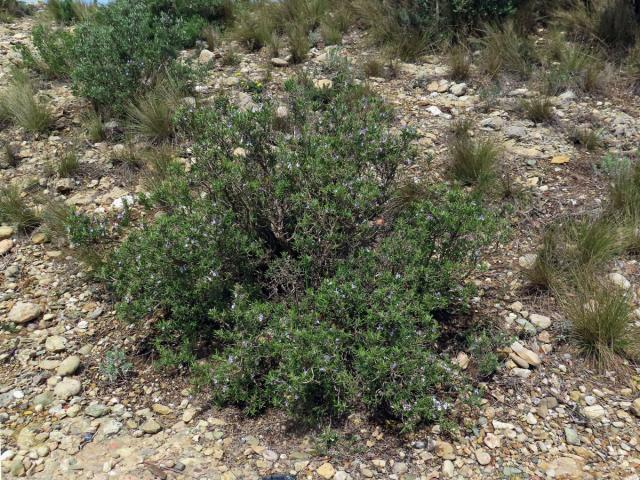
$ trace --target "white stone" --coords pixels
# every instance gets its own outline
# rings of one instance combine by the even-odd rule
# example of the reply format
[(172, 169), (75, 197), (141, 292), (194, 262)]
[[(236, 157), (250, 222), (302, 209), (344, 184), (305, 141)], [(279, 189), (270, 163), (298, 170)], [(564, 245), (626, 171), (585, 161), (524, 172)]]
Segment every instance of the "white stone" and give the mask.
[(79, 380), (68, 378), (66, 378), (56, 385), (54, 389), (54, 394), (59, 398), (63, 400), (67, 400), (72, 397), (76, 395), (80, 392), (81, 388), (81, 384)]
[(531, 314), (529, 318), (529, 321), (538, 328), (543, 330), (549, 328), (551, 324), (551, 320), (550, 317), (538, 314)]
[(61, 336), (53, 335), (55, 336), (48, 336), (45, 342), (45, 347), (47, 351), (53, 352), (55, 353), (63, 351), (66, 349), (67, 339)]
[(211, 62), (212, 62), (215, 57), (215, 54), (211, 51), (207, 49), (203, 49), (200, 53), (200, 54), (198, 58), (198, 62), (201, 64), (207, 64)]
[(593, 420), (598, 419), (604, 416), (606, 412), (604, 408), (600, 405), (595, 404), (597, 405), (587, 406), (583, 408), (583, 414), (588, 418)]
[(524, 269), (527, 270), (533, 268), (537, 260), (537, 254), (533, 253), (530, 253), (519, 257), (519, 266)]
[(79, 368), (80, 364), (80, 356), (74, 355), (67, 358), (63, 361), (60, 364), (57, 368), (56, 373), (61, 376), (67, 376), (73, 374)]
[(13, 246), (13, 240), (11, 239), (5, 239), (0, 241), (0, 256), (4, 255), (10, 251)]
[(631, 287), (631, 283), (624, 276), (619, 273), (613, 272), (615, 273), (610, 273), (608, 276), (609, 280), (615, 285), (621, 288), (626, 290), (630, 288)]

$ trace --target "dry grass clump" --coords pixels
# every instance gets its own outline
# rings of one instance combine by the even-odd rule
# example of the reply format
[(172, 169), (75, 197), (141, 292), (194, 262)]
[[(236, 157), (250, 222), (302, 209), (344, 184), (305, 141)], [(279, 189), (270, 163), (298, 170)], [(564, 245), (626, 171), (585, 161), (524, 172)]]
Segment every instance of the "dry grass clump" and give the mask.
[(14, 185), (9, 185), (5, 186), (0, 186), (0, 222), (7, 223), (13, 225), (21, 232), (26, 233), (36, 228), (40, 223), (40, 217), (34, 209), (28, 206), (27, 202), (22, 196), (20, 190)]
[(212, 25), (208, 25), (203, 28), (201, 36), (206, 43), (209, 50), (214, 50), (220, 43), (220, 30)]
[(179, 90), (175, 84), (171, 79), (164, 79), (159, 81), (155, 87), (130, 106), (129, 111), (130, 125), (133, 133), (154, 142), (161, 142), (170, 139), (174, 133), (173, 116), (177, 107), (180, 97)]
[(14, 72), (9, 84), (0, 94), (0, 122), (8, 122), (21, 127), (31, 133), (42, 133), (48, 130), (54, 121), (48, 106), (36, 96), (33, 86), (26, 75), (21, 72)]
[(528, 100), (524, 100), (520, 102), (520, 107), (526, 118), (527, 118), (535, 123), (546, 123), (551, 121), (554, 117), (553, 110), (553, 105), (549, 99), (545, 97), (541, 97)]
[(507, 22), (501, 27), (490, 26), (485, 29), (484, 36), (477, 40), (482, 51), (478, 64), (483, 72), (490, 76), (495, 77), (501, 74), (510, 74), (522, 79), (527, 79), (531, 74), (533, 67), (539, 63), (534, 42), (530, 37), (518, 31), (512, 22)]
[(591, 274), (578, 273), (572, 284), (573, 288), (562, 290), (557, 294), (561, 308), (570, 324), (570, 337), (582, 354), (592, 361), (601, 369), (615, 368), (621, 364), (621, 359), (625, 357), (634, 357), (639, 350), (640, 344), (639, 332), (634, 332), (632, 322), (632, 306), (629, 292), (614, 285), (607, 279), (603, 279)]
[(71, 177), (79, 170), (80, 166), (80, 162), (78, 156), (75, 152), (67, 152), (60, 157), (56, 166), (56, 171), (57, 175), (64, 178), (67, 177)]
[(450, 71), (450, 76), (452, 80), (459, 81), (467, 80), (469, 78), (471, 69), (471, 61), (468, 49), (465, 45), (455, 45), (452, 49), (448, 57), (448, 63)]
[(602, 146), (602, 135), (600, 131), (587, 127), (575, 127), (570, 129), (568, 137), (571, 142), (577, 146), (585, 149), (589, 151), (594, 151)]
[(498, 162), (501, 151), (498, 145), (490, 139), (474, 139), (469, 132), (470, 124), (463, 120), (453, 125), (453, 133), (450, 141), (451, 173), (455, 179), (466, 185), (475, 185), (481, 187), (485, 187), (495, 179)]
[(158, 191), (162, 183), (166, 180), (173, 169), (177, 168), (181, 168), (176, 160), (175, 151), (169, 146), (164, 145), (158, 148), (148, 150), (142, 153), (142, 161), (144, 165), (142, 175), (142, 184), (147, 191)]
[(606, 276), (607, 266), (616, 258), (626, 253), (637, 254), (640, 250), (640, 163), (606, 157), (607, 161), (603, 165), (603, 170), (611, 179), (608, 204), (599, 214), (572, 218), (562, 222), (556, 222), (546, 230), (534, 265), (526, 273), (531, 284), (539, 287), (550, 288), (570, 323), (570, 337), (582, 353), (601, 368), (620, 367), (623, 358), (638, 360), (640, 353), (640, 333), (632, 324), (632, 308), (630, 292), (616, 285)]
[(107, 136), (107, 132), (106, 132), (103, 119), (101, 114), (91, 109), (84, 117), (84, 127), (87, 138), (92, 142), (97, 143), (105, 140)]
[(544, 233), (536, 261), (531, 269), (526, 272), (530, 283), (535, 286), (543, 288), (555, 288), (564, 283), (577, 271), (589, 271), (594, 272), (600, 269), (624, 250), (624, 244), (620, 238), (616, 223), (612, 220), (588, 215), (569, 219), (550, 225)]

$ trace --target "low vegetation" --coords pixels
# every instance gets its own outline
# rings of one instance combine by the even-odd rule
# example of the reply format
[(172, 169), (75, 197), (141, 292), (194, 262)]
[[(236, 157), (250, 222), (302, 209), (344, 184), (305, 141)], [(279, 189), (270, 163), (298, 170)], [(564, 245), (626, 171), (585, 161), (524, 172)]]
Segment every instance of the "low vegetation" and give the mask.
[(544, 288), (548, 288), (555, 294), (569, 321), (571, 336), (584, 354), (602, 368), (610, 368), (620, 365), (620, 357), (637, 359), (640, 352), (640, 344), (637, 334), (633, 334), (630, 293), (607, 277), (606, 272), (612, 261), (624, 254), (638, 252), (638, 218), (640, 203), (640, 169), (637, 162), (607, 160), (605, 172), (611, 177), (609, 202), (599, 214), (553, 223), (546, 231), (534, 265), (527, 273), (532, 284)]
[(459, 45), (454, 47), (449, 55), (448, 60), (452, 80), (459, 81), (463, 81), (469, 78), (471, 70), (471, 66), (470, 53), (467, 47), (463, 45)]
[(632, 336), (632, 310), (630, 293), (615, 285), (610, 282), (594, 276), (581, 274), (573, 283), (576, 287), (568, 292), (564, 292), (560, 297), (560, 303), (571, 325), (570, 330), (571, 337), (582, 353), (588, 358), (596, 362), (601, 369), (610, 369), (620, 365), (619, 359), (626, 356), (633, 355), (633, 349), (637, 348), (638, 340)]
[(74, 152), (66, 152), (61, 156), (56, 165), (56, 174), (60, 177), (64, 178), (68, 177), (72, 177), (80, 168), (80, 163), (77, 154)]
[(97, 8), (96, 4), (81, 0), (48, 0), (46, 4), (46, 12), (57, 22), (63, 24), (69, 24), (87, 19), (96, 12)]
[[(418, 136), (410, 128), (400, 128), (393, 110), (362, 81), (354, 81), (338, 48), (327, 51), (322, 87), (301, 73), (277, 93), (254, 78), (239, 78), (238, 85), (258, 107), (242, 111), (226, 96), (193, 101), (193, 87), (201, 72), (220, 66), (235, 74), (241, 59), (234, 47), (302, 64), (324, 45), (339, 45), (350, 28), (363, 30), (378, 50), (361, 65), (359, 76), (392, 78), (400, 72), (397, 60), (412, 61), (438, 48), (447, 48), (448, 76), (457, 83), (484, 75), (485, 88), (474, 89), (492, 111), (501, 88), (524, 82), (542, 94), (516, 104), (525, 117), (538, 125), (554, 121), (557, 96), (569, 91), (585, 94), (608, 92), (610, 64), (624, 65), (628, 73), (640, 72), (637, 12), (626, 2), (561, 2), (529, 1), (297, 0), (234, 2), (223, 0), (117, 0), (104, 7), (71, 0), (51, 0), (46, 8), (55, 23), (33, 28), (32, 47), (17, 45), (24, 66), (50, 81), (68, 81), (75, 94), (91, 103), (82, 125), (90, 142), (116, 141), (124, 146), (110, 159), (123, 184), (136, 184), (143, 215), (132, 217), (127, 201), (114, 215), (81, 213), (53, 196), (34, 208), (16, 186), (0, 186), (0, 220), (28, 234), (38, 228), (79, 255), (111, 290), (121, 319), (136, 322), (152, 318), (151, 337), (162, 367), (189, 367), (200, 385), (209, 386), (217, 404), (238, 406), (252, 416), (274, 406), (305, 424), (343, 419), (358, 410), (407, 430), (444, 418), (453, 404), (467, 399), (476, 379), (489, 379), (501, 362), (495, 351), (501, 337), (489, 328), (451, 326), (452, 319), (465, 317), (475, 288), (470, 276), (480, 268), (482, 251), (501, 238), (502, 224), (480, 194), (501, 181), (507, 197), (518, 190), (501, 168), (502, 147), (464, 121), (455, 122), (449, 142), (448, 185), (410, 181)], [(570, 324), (570, 336), (585, 355), (607, 368), (634, 350), (629, 294), (606, 281), (607, 270), (619, 255), (640, 252), (640, 166), (630, 161), (610, 168), (610, 201), (599, 211), (562, 218), (547, 228), (534, 266), (527, 272), (531, 285), (552, 291)], [(53, 128), (53, 114), (24, 73), (17, 73), (0, 95), (0, 122), (39, 135)], [(99, 370), (108, 383), (118, 383), (133, 369), (122, 350), (108, 353)], [(569, 142), (593, 152), (604, 145), (597, 130), (581, 126), (565, 130)], [(79, 157), (71, 151), (54, 161), (51, 174), (68, 179), (78, 173)], [(198, 70), (184, 48), (199, 53), (203, 47), (217, 51), (209, 63)], [(463, 348), (472, 355), (467, 373), (450, 361)], [(0, 0), (0, 11), (15, 14), (15, 2)], [(189, 160), (179, 158), (185, 145)], [(223, 39), (239, 42), (231, 48)]]
[[(200, 378), (215, 385), (213, 395), (218, 403), (239, 405), (252, 414), (273, 406), (284, 409), (299, 420), (340, 419), (356, 408), (400, 421), (406, 429), (440, 417), (439, 401), (459, 396), (462, 378), (439, 352), (437, 311), (464, 309), (471, 288), (464, 279), (477, 267), (477, 250), (492, 240), (497, 224), (491, 213), (457, 189), (417, 188), (410, 197), (401, 195), (396, 186), (399, 170), (413, 159), (412, 132), (390, 133), (393, 112), (370, 91), (338, 75), (330, 88), (318, 88), (304, 78), (286, 83), (290, 116), (282, 120), (276, 114), (277, 104), (263, 96), (260, 110), (242, 113), (221, 97), (212, 106), (179, 113), (179, 133), (195, 140), (193, 151), (199, 161), (188, 174), (172, 160), (152, 167), (156, 174), (148, 201), (166, 211), (157, 220), (134, 229), (113, 256), (105, 273), (120, 304), (117, 309), (123, 318), (137, 320), (155, 311), (160, 316), (155, 343), (166, 364), (187, 362), (195, 368)], [(213, 340), (216, 346), (208, 362), (197, 362), (195, 346)]]
[(513, 22), (507, 22), (503, 25), (486, 27), (483, 36), (476, 40), (481, 50), (480, 59), (478, 63), (483, 72), (490, 76), (495, 77), (505, 74), (514, 76), (521, 79), (528, 79), (531, 74), (533, 67), (539, 63), (538, 57), (533, 40), (526, 35), (519, 32)]

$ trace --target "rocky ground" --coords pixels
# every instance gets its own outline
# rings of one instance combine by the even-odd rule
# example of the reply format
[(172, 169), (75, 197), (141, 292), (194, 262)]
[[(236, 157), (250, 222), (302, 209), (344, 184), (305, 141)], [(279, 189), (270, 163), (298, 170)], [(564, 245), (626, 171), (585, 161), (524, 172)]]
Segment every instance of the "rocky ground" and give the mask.
[[(640, 479), (640, 368), (628, 364), (617, 371), (599, 373), (584, 362), (566, 341), (564, 321), (551, 297), (527, 292), (521, 270), (529, 263), (543, 225), (558, 215), (596, 210), (606, 195), (606, 180), (595, 168), (605, 152), (631, 153), (640, 140), (640, 101), (614, 82), (608, 95), (594, 98), (568, 91), (554, 99), (556, 123), (538, 126), (525, 119), (516, 107), (520, 98), (536, 95), (524, 84), (506, 84), (501, 94), (482, 95), (483, 79), (475, 74), (465, 85), (449, 81), (444, 58), (432, 57), (419, 64), (399, 64), (395, 79), (370, 78), (371, 85), (397, 107), (400, 124), (418, 128), (423, 161), (412, 174), (443, 176), (447, 163), (447, 137), (453, 120), (463, 116), (473, 120), (477, 135), (487, 135), (504, 144), (504, 171), (517, 193), (513, 213), (514, 234), (509, 242), (489, 254), (487, 269), (477, 280), (482, 295), (475, 299), (475, 315), (488, 318), (518, 340), (505, 353), (509, 359), (484, 391), (478, 412), (460, 419), (462, 427), (451, 436), (436, 425), (408, 436), (398, 436), (354, 414), (331, 441), (319, 434), (293, 431), (278, 412), (247, 420), (234, 410), (218, 410), (208, 403), (206, 393), (194, 393), (182, 371), (167, 375), (155, 369), (144, 326), (124, 325), (115, 319), (112, 303), (99, 284), (94, 283), (73, 257), (73, 252), (51, 242), (39, 231), (28, 237), (0, 225), (0, 432), (2, 473), (6, 478), (257, 479), (270, 474), (292, 475), (298, 479), (567, 478)], [(42, 82), (41, 93), (49, 99), (57, 117), (54, 131), (46, 136), (30, 137), (15, 127), (0, 132), (0, 140), (9, 144), (19, 160), (18, 167), (0, 164), (0, 183), (19, 183), (27, 194), (52, 194), (85, 211), (115, 213), (135, 197), (138, 182), (110, 160), (125, 147), (112, 142), (92, 143), (84, 139), (82, 125), (83, 100), (74, 97), (65, 83)], [(276, 90), (296, 69), (260, 54), (242, 54), (238, 66), (220, 66), (221, 51), (184, 53), (212, 64), (205, 82), (196, 89), (201, 100), (225, 90), (249, 109), (252, 100), (241, 88), (242, 79), (261, 81), (269, 74), (268, 88)], [(316, 48), (303, 68), (320, 81), (339, 56), (359, 65), (375, 55), (358, 34), (351, 34), (339, 50)], [(27, 41), (34, 19), (25, 18), (13, 24), (0, 24), (0, 86), (5, 84), (10, 67), (17, 57), (11, 45)], [(126, 351), (133, 364), (131, 375), (118, 383), (107, 383), (101, 366), (107, 352), (116, 348)], [(569, 127), (585, 124), (599, 130), (606, 147), (594, 154), (581, 150), (566, 138)], [(72, 178), (46, 177), (47, 165), (73, 146), (80, 153), (81, 171)], [(635, 259), (623, 259), (612, 266), (612, 280), (634, 291), (640, 286), (640, 266)], [(461, 351), (456, 360), (464, 367), (470, 357)]]

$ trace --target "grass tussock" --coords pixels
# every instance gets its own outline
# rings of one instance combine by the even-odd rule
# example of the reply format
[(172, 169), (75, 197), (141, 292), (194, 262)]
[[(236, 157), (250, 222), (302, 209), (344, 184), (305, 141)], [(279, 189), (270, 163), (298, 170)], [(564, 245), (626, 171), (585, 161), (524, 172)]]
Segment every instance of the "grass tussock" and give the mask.
[(35, 95), (34, 88), (26, 75), (20, 72), (15, 72), (8, 85), (0, 94), (0, 122), (8, 122), (20, 127), (31, 133), (42, 133), (48, 130), (54, 121), (48, 106)]
[(239, 54), (235, 50), (231, 49), (226, 49), (221, 58), (221, 65), (226, 66), (238, 66), (241, 62), (241, 58)]
[(526, 118), (536, 123), (548, 123), (554, 118), (552, 101), (545, 97), (541, 97), (528, 100), (524, 100), (520, 102), (520, 108)]
[(597, 150), (603, 145), (602, 135), (600, 131), (587, 127), (575, 127), (569, 130), (568, 138), (574, 145), (592, 152)]
[(382, 59), (374, 57), (366, 60), (362, 65), (362, 71), (366, 77), (370, 77), (390, 79), (398, 77), (399, 71), (398, 63), (392, 59)]
[(616, 223), (612, 220), (604, 218), (589, 216), (583, 216), (556, 223), (548, 227), (542, 238), (542, 244), (539, 250), (535, 264), (527, 273), (529, 282), (536, 287), (553, 289), (564, 283), (577, 271), (587, 271), (596, 272), (624, 250), (624, 244), (620, 238)]
[(585, 45), (576, 44), (570, 45), (563, 41), (560, 46), (550, 49), (546, 67), (540, 81), (542, 90), (546, 95), (555, 96), (569, 90), (587, 93), (606, 92), (610, 79), (610, 72), (597, 49), (591, 48)]
[(454, 125), (454, 131), (450, 141), (451, 171), (453, 178), (466, 185), (486, 186), (496, 178), (496, 172), (501, 151), (498, 145), (490, 139), (475, 139), (470, 135), (468, 123), (463, 121)]
[(221, 38), (220, 30), (212, 25), (208, 25), (203, 28), (201, 36), (206, 43), (208, 49), (212, 51), (217, 48), (220, 44)]
[(79, 0), (48, 0), (46, 6), (46, 12), (55, 21), (62, 24), (69, 24), (86, 20), (96, 13), (97, 9), (97, 5), (90, 2)]
[(8, 142), (3, 145), (2, 150), (2, 154), (4, 158), (6, 165), (14, 168), (18, 166), (20, 162), (20, 158), (17, 154), (16, 149)]
[(66, 241), (68, 234), (68, 227), (67, 225), (69, 216), (74, 212), (73, 207), (67, 205), (64, 201), (51, 198), (42, 198), (42, 207), (40, 212), (42, 221), (41, 229), (48, 239), (58, 241)]
[(632, 334), (632, 307), (629, 293), (612, 284), (607, 280), (588, 274), (579, 274), (572, 283), (574, 289), (558, 292), (559, 302), (570, 325), (570, 337), (584, 356), (591, 360), (602, 369), (616, 368), (621, 362), (622, 357), (634, 356), (639, 347), (640, 337)]
[(640, 163), (636, 161), (634, 162), (620, 162), (617, 167), (611, 173), (611, 180), (609, 190), (609, 207), (612, 213), (624, 219), (640, 219)]
[(448, 57), (448, 64), (450, 71), (450, 76), (452, 80), (459, 81), (467, 80), (469, 78), (471, 70), (471, 61), (468, 48), (463, 45), (455, 45), (452, 49)]
[(107, 137), (107, 133), (104, 126), (104, 122), (101, 114), (100, 114), (94, 110), (90, 110), (84, 117), (84, 127), (86, 136), (89, 141), (96, 143), (104, 141)]
[(369, 0), (356, 0), (351, 4), (356, 18), (360, 19), (367, 29), (375, 45), (385, 48), (391, 55), (399, 58), (403, 61), (414, 61), (422, 55), (427, 52), (433, 36), (431, 31), (419, 27), (403, 21), (399, 18), (397, 7), (389, 3)]
[(501, 27), (490, 26), (485, 29), (484, 36), (479, 39), (478, 43), (481, 50), (479, 64), (482, 71), (493, 78), (503, 74), (509, 74), (521, 79), (527, 79), (531, 74), (533, 67), (539, 63), (534, 43), (532, 39), (526, 35), (519, 32), (512, 22), (507, 22)]
[(142, 173), (142, 185), (148, 191), (159, 191), (162, 187), (162, 185), (169, 176), (178, 169), (182, 168), (176, 159), (175, 152), (170, 146), (162, 146), (155, 149), (151, 149), (143, 153), (142, 156), (144, 165)]
[(31, 12), (31, 8), (23, 2), (16, 0), (0, 0), (0, 23), (7, 23), (12, 22), (14, 18), (23, 16), (28, 14)]
[(287, 33), (287, 37), (290, 51), (290, 61), (295, 64), (303, 62), (307, 57), (310, 47), (309, 37), (307, 32), (303, 27), (296, 25), (290, 28)]
[(0, 187), (0, 222), (14, 225), (20, 231), (24, 233), (30, 232), (40, 224), (40, 217), (34, 209), (28, 206), (27, 202), (22, 196), (20, 190), (14, 185)]
[(80, 162), (78, 156), (75, 152), (65, 152), (59, 159), (56, 165), (56, 174), (60, 177), (65, 178), (74, 176), (80, 168)]
[(148, 92), (131, 105), (129, 111), (130, 126), (133, 133), (154, 142), (161, 142), (170, 139), (174, 133), (174, 128), (172, 119), (179, 101), (179, 90), (171, 79), (164, 79), (159, 81), (155, 88)]

